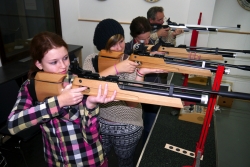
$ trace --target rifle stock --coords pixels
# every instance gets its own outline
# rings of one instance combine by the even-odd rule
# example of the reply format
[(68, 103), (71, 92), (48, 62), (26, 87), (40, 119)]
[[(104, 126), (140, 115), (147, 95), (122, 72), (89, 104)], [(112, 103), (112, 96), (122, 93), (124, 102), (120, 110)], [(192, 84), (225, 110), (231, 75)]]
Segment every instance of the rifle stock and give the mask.
[[(189, 74), (193, 74), (205, 76), (212, 76), (212, 75), (211, 71), (206, 69), (196, 68), (179, 65), (167, 64), (169, 63), (165, 62), (163, 58), (152, 57), (148, 56), (142, 56), (134, 54), (131, 54), (129, 58), (129, 60), (140, 63), (139, 64), (138, 68), (142, 68), (161, 69), (170, 72), (184, 73)], [(104, 50), (102, 50), (99, 54), (99, 56), (102, 58), (98, 58), (98, 64), (101, 66), (98, 66), (99, 70), (102, 69), (101, 71), (109, 67), (114, 65), (120, 61), (120, 58), (123, 53), (121, 52), (108, 52)]]
[[(185, 49), (181, 48), (168, 47), (160, 46), (158, 50), (160, 52), (165, 52), (167, 55), (168, 56), (182, 58), (189, 58), (190, 53)], [(201, 60), (223, 60), (223, 56), (221, 55), (207, 54), (197, 53), (200, 57)], [(154, 45), (146, 45), (148, 46), (147, 50), (150, 51), (151, 51), (151, 50)]]
[(44, 101), (45, 98), (59, 95), (63, 89), (63, 81), (66, 76), (65, 74), (57, 74), (42, 72), (37, 72), (37, 73), (34, 79), (35, 79), (35, 89), (37, 97), (37, 100), (41, 102)]
[[(134, 102), (152, 104), (158, 105), (175, 107), (179, 108), (183, 108), (182, 104), (181, 99), (177, 98), (156, 95), (138, 92), (129, 91), (123, 90), (120, 89), (116, 83), (109, 82), (108, 84), (108, 88), (109, 92), (108, 91), (108, 96), (111, 96), (115, 90), (117, 91), (116, 100), (120, 100)], [(75, 78), (73, 82), (73, 85), (79, 87), (84, 86), (90, 88), (82, 94), (96, 96), (98, 92), (98, 88), (101, 84), (103, 89), (104, 88), (106, 83), (108, 82), (104, 81), (98, 81), (94, 80), (92, 81), (88, 79), (82, 78)]]
[[(165, 106), (169, 106), (179, 108), (183, 108), (183, 105), (180, 98), (176, 98), (172, 97), (157, 95), (146, 93), (145, 93), (123, 90), (118, 87), (117, 83), (105, 81), (88, 79), (84, 78), (76, 77), (75, 79), (74, 77), (72, 88), (80, 87), (84, 86), (89, 88), (81, 93), (85, 95), (91, 95), (95, 96), (99, 93), (98, 92), (99, 85), (103, 85), (102, 86), (103, 91), (107, 82), (108, 84), (108, 97), (112, 96), (114, 91), (116, 90), (117, 91), (116, 100), (130, 101), (132, 102), (145, 103)], [(42, 102), (43, 101), (48, 97), (55, 96), (59, 95), (63, 89), (63, 85), (62, 84), (63, 80), (66, 76), (66, 74), (55, 74), (43, 72), (37, 72), (36, 76), (35, 77), (35, 88), (38, 101)]]
[(112, 51), (108, 52), (104, 50), (101, 50), (98, 55), (98, 68), (99, 72), (100, 72), (106, 69), (111, 66), (112, 66), (120, 62), (121, 58), (121, 57), (123, 54), (123, 52), (118, 52)]
[(177, 65), (173, 64), (169, 64), (166, 62), (165, 62), (163, 58), (154, 57), (146, 56), (142, 56), (134, 54), (132, 54), (129, 58), (129, 60), (136, 62), (139, 64), (138, 68), (146, 68), (161, 69), (166, 71), (179, 73), (192, 74), (204, 76), (212, 76), (212, 75), (211, 71), (206, 69), (196, 68), (185, 66)]

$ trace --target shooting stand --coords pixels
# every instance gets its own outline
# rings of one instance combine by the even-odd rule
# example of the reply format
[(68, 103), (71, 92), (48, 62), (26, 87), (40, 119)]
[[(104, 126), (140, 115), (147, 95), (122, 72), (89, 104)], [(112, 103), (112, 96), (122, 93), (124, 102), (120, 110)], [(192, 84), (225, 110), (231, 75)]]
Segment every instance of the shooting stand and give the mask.
[[(200, 167), (200, 159), (202, 156), (204, 152), (204, 147), (206, 140), (211, 121), (213, 114), (214, 109), (216, 104), (217, 96), (218, 95), (212, 94), (211, 93), (208, 103), (206, 113), (202, 127), (202, 128), (199, 140), (197, 143), (196, 148), (195, 154), (195, 158), (193, 163), (192, 166), (182, 166), (185, 167)], [(225, 68), (226, 67), (222, 66), (219, 65), (216, 72), (215, 77), (212, 88), (212, 91), (219, 91), (223, 75)]]

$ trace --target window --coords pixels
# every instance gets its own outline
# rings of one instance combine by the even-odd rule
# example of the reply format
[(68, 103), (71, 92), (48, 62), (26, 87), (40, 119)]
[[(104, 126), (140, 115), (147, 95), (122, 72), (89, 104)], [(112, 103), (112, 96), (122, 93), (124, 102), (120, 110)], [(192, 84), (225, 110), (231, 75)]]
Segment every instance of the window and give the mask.
[(29, 57), (29, 50), (30, 42), (34, 35), (38, 33), (43, 31), (47, 31), (54, 32), (62, 36), (61, 27), (60, 15), (59, 4), (59, 0), (1, 0), (0, 3), (0, 57), (2, 65)]

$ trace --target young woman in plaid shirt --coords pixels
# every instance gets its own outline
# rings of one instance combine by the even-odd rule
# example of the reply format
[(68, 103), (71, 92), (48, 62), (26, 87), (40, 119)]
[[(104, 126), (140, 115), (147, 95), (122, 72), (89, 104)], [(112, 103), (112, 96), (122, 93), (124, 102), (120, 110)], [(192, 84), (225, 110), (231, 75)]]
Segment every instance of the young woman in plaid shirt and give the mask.
[[(68, 70), (70, 63), (67, 49), (67, 45), (61, 37), (53, 33), (47, 32), (42, 32), (35, 36), (31, 43), (32, 66), (29, 72), (28, 78), (22, 85), (18, 94), (17, 100), (9, 116), (8, 123), (9, 130), (13, 135), (29, 127), (39, 124), (42, 132), (44, 148), (45, 159), (49, 167), (59, 166), (60, 167), (67, 167), (82, 166), (86, 167), (107, 166), (100, 140), (98, 119), (99, 109), (98, 103), (107, 103), (113, 101), (116, 95), (116, 91), (111, 98), (106, 97), (108, 89), (107, 85), (106, 85), (103, 93), (100, 86), (98, 96), (90, 96), (83, 98), (82, 92), (87, 88), (85, 87), (71, 89), (71, 84), (75, 76), (71, 73)], [(67, 74), (64, 80), (64, 89), (60, 95), (46, 98), (43, 102), (37, 102), (33, 106), (33, 100), (28, 89), (31, 80), (37, 71), (43, 71), (53, 73)]]

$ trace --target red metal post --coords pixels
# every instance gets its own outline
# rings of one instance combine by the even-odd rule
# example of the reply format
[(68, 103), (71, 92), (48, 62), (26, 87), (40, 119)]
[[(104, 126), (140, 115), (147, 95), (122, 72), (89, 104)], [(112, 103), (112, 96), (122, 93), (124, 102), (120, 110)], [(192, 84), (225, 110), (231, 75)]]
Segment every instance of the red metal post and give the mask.
[[(196, 47), (198, 38), (198, 31), (194, 30), (193, 29), (191, 39), (190, 46), (192, 46)], [(198, 21), (198, 25), (200, 25), (201, 21), (202, 13), (200, 13)]]
[[(204, 146), (206, 141), (207, 136), (211, 121), (216, 103), (217, 97), (218, 96), (214, 94), (210, 95), (210, 96), (206, 112), (206, 115), (205, 115), (203, 124), (199, 140), (197, 143), (196, 148), (195, 154), (195, 158), (192, 166), (183, 166), (186, 167), (199, 167), (200, 162), (200, 158), (203, 154), (204, 150)], [(217, 70), (214, 80), (212, 90), (215, 91), (219, 91), (223, 75), (225, 68), (224, 66), (219, 66), (218, 65)]]

